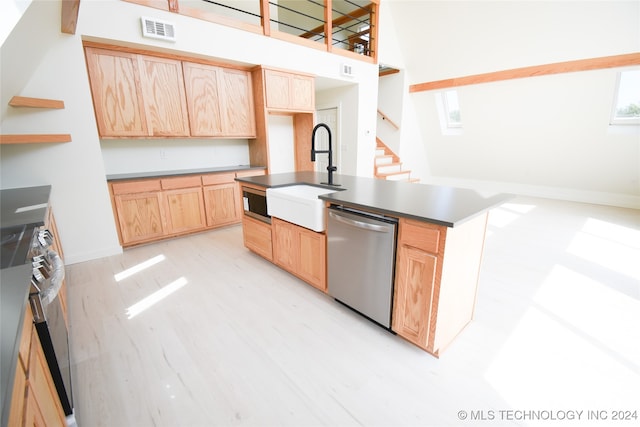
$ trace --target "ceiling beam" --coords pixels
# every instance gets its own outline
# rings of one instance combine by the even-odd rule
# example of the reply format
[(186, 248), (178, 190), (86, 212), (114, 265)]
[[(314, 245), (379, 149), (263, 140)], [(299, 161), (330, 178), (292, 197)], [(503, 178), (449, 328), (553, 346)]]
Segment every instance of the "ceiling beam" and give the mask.
[(467, 85), (493, 82), (512, 79), (531, 77), (563, 73), (629, 66), (640, 65), (640, 52), (634, 53), (554, 63), (513, 69), (441, 80), (410, 85), (409, 90), (410, 93), (455, 87)]
[(61, 32), (68, 34), (75, 34), (79, 9), (80, 0), (61, 0), (62, 4), (61, 15)]

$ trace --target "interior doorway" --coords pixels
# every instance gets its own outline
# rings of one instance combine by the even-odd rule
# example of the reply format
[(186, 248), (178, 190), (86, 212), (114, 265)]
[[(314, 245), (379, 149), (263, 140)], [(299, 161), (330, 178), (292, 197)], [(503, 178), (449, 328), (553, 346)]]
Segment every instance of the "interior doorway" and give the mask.
[[(331, 131), (331, 139), (333, 156), (332, 161), (333, 165), (337, 167), (337, 174), (341, 171), (340, 141), (339, 134), (338, 111), (338, 107), (330, 107), (316, 110), (316, 124), (323, 123), (327, 125)], [(328, 150), (328, 135), (324, 129), (319, 129), (316, 134), (316, 150)], [(314, 164), (314, 170), (318, 172), (327, 172), (328, 162), (328, 156), (324, 154), (316, 156), (316, 160)]]

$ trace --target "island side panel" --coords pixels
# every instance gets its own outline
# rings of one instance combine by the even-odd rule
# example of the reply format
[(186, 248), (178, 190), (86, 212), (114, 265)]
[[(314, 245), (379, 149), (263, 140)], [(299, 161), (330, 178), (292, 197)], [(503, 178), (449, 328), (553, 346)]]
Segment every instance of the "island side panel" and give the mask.
[(488, 213), (484, 213), (458, 226), (447, 229), (441, 282), (439, 289), (438, 303), (435, 330), (431, 351), (437, 355), (447, 347), (472, 319), (475, 306), (479, 274), (482, 258)]

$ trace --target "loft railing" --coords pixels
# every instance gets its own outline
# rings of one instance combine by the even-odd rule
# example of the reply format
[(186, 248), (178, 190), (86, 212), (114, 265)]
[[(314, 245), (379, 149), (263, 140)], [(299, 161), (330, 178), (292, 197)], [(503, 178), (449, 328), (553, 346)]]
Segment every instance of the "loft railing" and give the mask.
[(379, 0), (125, 0), (133, 3), (165, 9), (177, 13), (198, 18), (289, 41), (372, 62), (377, 62), (377, 36)]

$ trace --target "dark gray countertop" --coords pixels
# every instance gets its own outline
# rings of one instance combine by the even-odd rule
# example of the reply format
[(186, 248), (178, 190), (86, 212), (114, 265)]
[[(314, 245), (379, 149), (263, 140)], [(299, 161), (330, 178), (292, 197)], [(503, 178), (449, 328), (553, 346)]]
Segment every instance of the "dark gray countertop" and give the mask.
[[(13, 267), (0, 269), (0, 386), (2, 410), (2, 426), (7, 425), (8, 409), (17, 360), (19, 340), (21, 333), (32, 273), (32, 265), (26, 258), (26, 254), (22, 254), (24, 259), (16, 260)], [(25, 235), (29, 236), (33, 235), (33, 229), (44, 225), (48, 211), (48, 204), (51, 190), (51, 186), (41, 186), (0, 190), (0, 228), (26, 227)]]
[(24, 225), (40, 226), (44, 225), (47, 214), (48, 205), (51, 189), (51, 185), (9, 189), (0, 190), (0, 227), (3, 228)]
[(29, 280), (32, 273), (30, 263), (14, 267), (0, 270), (0, 301), (1, 305), (0, 316), (0, 402), (2, 406), (2, 415), (1, 426), (7, 426), (12, 387), (18, 361), (19, 340), (21, 336), (29, 288)]
[(241, 178), (236, 178), (237, 181), (255, 184), (267, 188), (281, 187), (296, 184), (307, 184), (336, 189), (336, 192), (318, 196), (320, 199), (333, 203), (355, 208), (370, 210), (387, 215), (399, 217), (406, 217), (450, 227), (454, 227), (512, 198), (511, 194), (497, 193), (486, 194), (473, 190), (431, 185), (334, 174), (333, 181), (341, 186), (331, 187), (321, 183), (327, 181), (327, 173), (305, 172), (296, 172)]
[(189, 169), (146, 172), (133, 173), (111, 174), (105, 177), (109, 181), (135, 179), (150, 178), (155, 178), (167, 176), (174, 176), (198, 174), (202, 174), (222, 172), (241, 171), (255, 169), (266, 169), (263, 167), (254, 167), (247, 165), (238, 165), (236, 166), (215, 167), (209, 168)]

